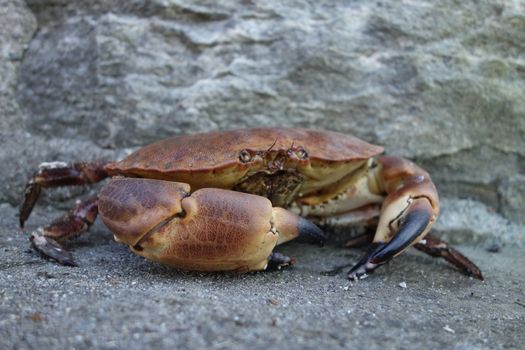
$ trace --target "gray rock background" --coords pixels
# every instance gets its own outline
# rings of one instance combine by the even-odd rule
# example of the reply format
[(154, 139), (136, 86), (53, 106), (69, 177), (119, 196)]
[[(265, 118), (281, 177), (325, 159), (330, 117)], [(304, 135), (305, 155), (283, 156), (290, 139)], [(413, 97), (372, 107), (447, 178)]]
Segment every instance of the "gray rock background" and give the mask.
[(172, 1), (164, 0), (142, 1), (13, 1), (2, 1), (0, 87), (1, 163), (13, 165), (1, 168), (0, 200), (16, 206), (26, 177), (43, 160), (64, 159), (118, 158), (126, 150), (174, 134), (263, 125), (302, 126), (348, 132), (385, 147), (388, 153), (414, 159), (430, 170), (443, 197), (476, 199), (505, 218), (524, 224), (522, 209), (525, 204), (525, 1), (428, 1), (401, 3), (393, 1), (311, 2)]
[[(523, 294), (523, 273), (510, 276), (521, 255), (525, 240), (525, 42), (525, 0), (504, 1), (246, 1), (114, 0), (0, 0), (0, 172), (1, 234), (5, 241), (0, 266), (10, 276), (24, 276), (24, 283), (15, 284), (16, 278), (0, 279), (1, 310), (6, 316), (0, 324), (4, 346), (21, 348), (53, 344), (59, 324), (45, 323), (54, 338), (31, 332), (32, 322), (23, 317), (47, 310), (62, 297), (46, 300), (45, 287), (56, 287), (53, 281), (30, 284), (35, 263), (40, 273), (51, 273), (63, 285), (69, 283), (97, 290), (110, 310), (122, 308), (99, 291), (108, 284), (95, 278), (90, 283), (79, 281), (80, 275), (24, 255), (25, 238), (10, 239), (16, 227), (16, 210), (27, 178), (42, 160), (118, 159), (136, 147), (169, 135), (261, 125), (300, 126), (343, 131), (384, 146), (388, 154), (411, 158), (429, 170), (442, 196), (442, 214), (434, 231), (457, 244), (468, 245), (475, 257), (498, 265), (483, 265), (497, 282), (481, 293), (486, 303), (506, 288), (512, 296)], [(475, 340), (475, 329), (466, 331), (471, 337), (456, 346), (461, 349), (511, 347), (519, 343), (519, 330), (523, 328), (523, 313), (506, 314), (515, 304), (489, 307), (476, 319), (489, 319), (491, 314), (503, 313), (483, 341)], [(46, 192), (39, 210), (29, 222), (31, 228), (54, 217), (89, 189), (79, 188)], [(218, 306), (218, 321), (203, 328), (218, 333), (223, 318), (229, 331), (235, 331), (238, 322), (219, 316), (236, 308), (210, 302), (200, 293), (193, 299), (177, 292), (178, 300), (194, 300), (202, 309), (181, 309), (186, 313), (197, 312), (190, 324), (210, 315), (206, 307)], [(396, 307), (389, 309), (387, 321), (376, 323), (369, 314), (357, 313), (357, 322), (393, 326), (394, 330), (373, 346), (389, 344), (396, 331)], [(384, 282), (368, 285), (381, 303), (364, 303), (381, 314), (390, 294), (399, 295), (394, 284), (382, 291)], [(104, 259), (105, 253), (118, 249), (111, 245), (84, 257), (86, 266), (95, 261), (94, 268), (123, 262)], [(442, 317), (440, 324), (426, 318), (426, 333), (442, 332), (448, 311), (458, 321), (457, 310), (430, 309)], [(414, 279), (421, 284), (409, 293), (409, 304), (397, 304), (403, 310), (420, 301), (420, 291), (433, 287), (427, 279)], [(212, 295), (222, 297), (234, 279), (218, 278), (218, 290), (213, 290), (214, 277), (203, 282)], [(24, 291), (35, 287), (43, 301), (26, 308), (15, 296), (29, 298)], [(308, 268), (292, 273), (289, 293), (302, 289), (300, 281), (312, 272)], [(455, 309), (463, 302), (451, 299), (458, 282), (445, 283), (445, 304)], [(80, 296), (78, 316), (64, 316), (68, 322), (77, 322), (83, 307), (90, 311), (91, 298)], [(324, 332), (320, 345), (355, 343)], [(286, 292), (285, 303), (292, 303), (290, 320), (301, 315), (301, 309)], [(85, 339), (69, 338), (61, 347), (86, 347)], [(495, 258), (482, 250), (492, 245), (503, 247), (502, 256)], [(247, 277), (249, 283), (273, 283), (272, 277)], [(193, 292), (199, 288), (191, 275), (182, 282)], [(158, 282), (154, 276), (151, 286), (131, 294), (140, 299)], [(96, 245), (87, 243), (75, 253), (81, 257)], [(320, 285), (304, 292), (313, 298), (324, 290)], [(431, 343), (437, 347), (452, 339), (433, 337)], [(264, 338), (273, 327), (267, 325), (255, 332)], [(381, 335), (354, 331), (349, 338)], [(246, 308), (254, 303), (231, 292)], [(399, 347), (410, 345), (414, 335), (401, 339)], [(132, 281), (122, 277), (122, 294)], [(319, 331), (301, 323), (300, 332)], [(134, 260), (132, 273), (145, 267)], [(247, 286), (248, 293), (270, 294)], [(19, 325), (30, 327), (21, 339)], [(109, 332), (115, 319), (104, 320)], [(505, 332), (505, 319), (511, 323), (510, 334)], [(86, 267), (85, 275), (94, 276), (97, 272)], [(401, 264), (401, 277), (411, 269)], [(122, 250), (121, 259), (135, 259)], [(477, 301), (463, 311), (474, 312)], [(97, 316), (85, 326), (95, 327)], [(160, 272), (161, 283), (169, 272)], [(173, 301), (160, 302), (161, 309)], [(260, 317), (275, 317), (273, 311)], [(286, 339), (285, 333), (278, 333), (278, 339)], [(119, 348), (129, 343), (115, 342)], [(130, 313), (124, 308), (123, 319)], [(250, 344), (249, 338), (238, 343)], [(91, 333), (79, 328), (81, 334)]]

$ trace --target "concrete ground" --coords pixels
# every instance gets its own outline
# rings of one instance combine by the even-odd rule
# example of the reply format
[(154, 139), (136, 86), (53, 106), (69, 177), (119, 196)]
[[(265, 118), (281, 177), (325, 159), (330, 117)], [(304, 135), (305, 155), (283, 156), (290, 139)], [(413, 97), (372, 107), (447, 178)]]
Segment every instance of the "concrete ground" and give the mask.
[[(280, 251), (298, 259), (295, 268), (276, 272), (241, 275), (188, 273), (176, 271), (133, 255), (125, 246), (117, 244), (102, 224), (95, 224), (91, 233), (77, 239), (69, 245), (81, 267), (65, 267), (42, 259), (29, 249), (27, 235), (17, 230), (16, 208), (2, 203), (0, 212), (0, 349), (80, 349), (89, 348), (112, 349), (247, 349), (340, 349), (344, 348), (383, 349), (523, 349), (525, 345), (525, 259), (522, 248), (504, 246), (499, 252), (491, 253), (481, 246), (458, 246), (462, 251), (478, 263), (486, 277), (485, 283), (462, 275), (442, 261), (412, 251), (399, 257), (372, 276), (357, 283), (347, 282), (344, 271), (334, 275), (322, 273), (336, 266), (357, 261), (363, 251), (342, 249), (332, 245), (322, 248), (297, 244), (281, 247)], [(28, 225), (29, 230), (57, 215), (57, 211), (39, 208), (33, 215)]]

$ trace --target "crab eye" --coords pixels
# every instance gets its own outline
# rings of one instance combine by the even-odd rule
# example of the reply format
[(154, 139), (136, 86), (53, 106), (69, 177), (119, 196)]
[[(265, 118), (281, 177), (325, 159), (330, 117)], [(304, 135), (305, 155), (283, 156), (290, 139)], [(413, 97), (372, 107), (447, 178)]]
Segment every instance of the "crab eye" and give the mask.
[(245, 163), (249, 162), (252, 158), (251, 154), (246, 150), (241, 150), (239, 154), (239, 158), (241, 162)]
[(296, 156), (300, 159), (303, 160), (307, 158), (308, 157), (308, 153), (307, 152), (304, 148), (300, 147), (295, 151)]

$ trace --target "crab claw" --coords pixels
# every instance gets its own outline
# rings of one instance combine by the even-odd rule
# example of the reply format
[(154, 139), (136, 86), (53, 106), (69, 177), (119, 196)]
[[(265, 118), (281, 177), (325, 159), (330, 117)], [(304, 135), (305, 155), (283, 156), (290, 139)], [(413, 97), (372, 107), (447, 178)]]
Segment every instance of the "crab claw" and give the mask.
[[(281, 208), (272, 208), (271, 202), (265, 198), (248, 194), (218, 189), (200, 189), (190, 195), (190, 185), (180, 183), (147, 179), (121, 178), (109, 181), (102, 189), (99, 196), (99, 211), (103, 221), (113, 231), (116, 240), (129, 245), (132, 251), (146, 258), (187, 270), (212, 271), (237, 271), (242, 272), (264, 270), (272, 257), (272, 251), (276, 245), (300, 236), (312, 238), (319, 242), (324, 240), (324, 235), (315, 225), (296, 215)], [(279, 255), (279, 261), (288, 261)]]
[(423, 236), (424, 236), (432, 224), (432, 208), (426, 199), (419, 199), (414, 201), (407, 201), (409, 207), (400, 217), (396, 219), (397, 232), (393, 238), (387, 243), (381, 241), (377, 242), (377, 233), (374, 240), (371, 251), (357, 264), (349, 271), (349, 278), (352, 279), (360, 278), (374, 271), (378, 266), (387, 262), (404, 251), (407, 248), (416, 242)]
[(362, 278), (371, 273), (378, 267), (401, 253), (407, 248), (421, 240), (428, 232), (438, 216), (439, 208), (437, 191), (428, 174), (422, 169), (410, 162), (401, 158), (393, 157), (381, 157), (369, 184), (371, 188), (378, 192), (387, 194), (381, 210), (380, 220), (374, 237), (372, 250), (351, 269), (348, 274), (349, 279), (355, 279)]

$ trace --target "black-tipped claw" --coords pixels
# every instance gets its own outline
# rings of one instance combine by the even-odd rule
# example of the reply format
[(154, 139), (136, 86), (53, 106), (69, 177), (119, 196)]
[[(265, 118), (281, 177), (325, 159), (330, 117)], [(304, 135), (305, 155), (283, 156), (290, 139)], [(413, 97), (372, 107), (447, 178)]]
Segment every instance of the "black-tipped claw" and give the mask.
[(379, 252), (387, 245), (384, 243), (378, 243), (373, 245), (371, 250), (356, 264), (352, 267), (348, 273), (348, 278), (351, 280), (356, 280), (366, 278), (370, 274), (380, 265), (375, 263), (371, 262), (371, 258), (375, 256)]
[(38, 252), (44, 256), (55, 260), (61, 264), (67, 266), (77, 266), (76, 262), (75, 262), (71, 253), (64, 248), (56, 241), (51, 238), (44, 236), (40, 229), (31, 234), (30, 238), (29, 238), (32, 243), (32, 245)]
[(412, 244), (424, 231), (430, 222), (431, 215), (432, 214), (425, 210), (413, 210), (407, 214), (402, 220), (401, 224), (397, 233), (388, 243), (384, 245), (382, 249), (375, 251), (370, 257), (369, 261), (379, 265), (388, 261), (400, 253)]
[(387, 262), (405, 249), (424, 232), (429, 223), (431, 215), (427, 210), (412, 210), (403, 218), (397, 234), (387, 243), (382, 243), (375, 245), (371, 251), (349, 271), (348, 278), (352, 280), (359, 279), (371, 273), (379, 266)]
[(270, 271), (279, 270), (286, 267), (292, 266), (295, 264), (295, 260), (281, 253), (277, 252), (273, 252), (269, 257), (268, 265), (267, 266), (266, 270)]
[(327, 238), (323, 231), (317, 226), (310, 221), (301, 217), (300, 216), (297, 226), (299, 233), (298, 240), (302, 242), (317, 244), (322, 247), (326, 243)]

